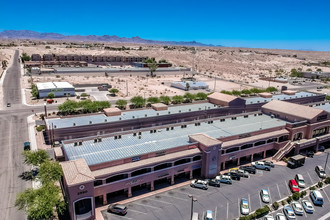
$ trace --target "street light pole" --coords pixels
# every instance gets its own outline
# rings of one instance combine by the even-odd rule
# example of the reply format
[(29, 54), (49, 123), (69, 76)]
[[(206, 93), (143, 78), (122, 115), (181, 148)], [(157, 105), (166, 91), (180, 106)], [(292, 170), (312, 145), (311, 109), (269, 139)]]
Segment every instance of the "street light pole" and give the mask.
[(327, 167), (327, 163), (330, 151), (328, 150), (326, 150), (327, 155), (325, 164), (324, 171), (325, 171)]
[(190, 198), (191, 198), (191, 218), (190, 219), (192, 220), (193, 214), (193, 202), (196, 202), (197, 201), (196, 197), (195, 199), (191, 194), (187, 196)]

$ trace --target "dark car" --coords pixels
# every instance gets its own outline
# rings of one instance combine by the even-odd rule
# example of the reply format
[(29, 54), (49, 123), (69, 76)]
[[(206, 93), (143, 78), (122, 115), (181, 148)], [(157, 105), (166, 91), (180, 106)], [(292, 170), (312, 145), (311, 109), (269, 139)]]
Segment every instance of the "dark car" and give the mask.
[(224, 175), (230, 176), (232, 180), (236, 180), (240, 181), (241, 177), (238, 173), (232, 172), (228, 172), (230, 173), (224, 173)]
[(24, 142), (24, 150), (30, 150), (30, 142)]
[(7, 107), (11, 107), (11, 103), (7, 103)]
[(117, 214), (124, 215), (128, 214), (127, 213), (127, 207), (123, 205), (119, 204), (110, 204), (108, 207), (107, 211), (110, 212)]
[(207, 181), (208, 183), (208, 185), (213, 186), (220, 187), (220, 181), (217, 179), (211, 179)]
[(252, 166), (241, 166), (240, 169), (248, 172), (251, 174), (255, 174), (256, 172), (256, 168)]
[(313, 158), (314, 156), (314, 152), (312, 151), (308, 151), (306, 154), (307, 157)]

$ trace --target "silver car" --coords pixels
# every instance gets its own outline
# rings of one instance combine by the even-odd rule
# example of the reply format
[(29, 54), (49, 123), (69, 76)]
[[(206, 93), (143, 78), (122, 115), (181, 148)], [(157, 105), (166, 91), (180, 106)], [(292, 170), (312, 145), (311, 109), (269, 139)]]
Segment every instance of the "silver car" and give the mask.
[(303, 215), (304, 211), (303, 213), (303, 208), (301, 204), (297, 202), (292, 202), (292, 207), (296, 215)]
[(296, 219), (296, 217), (294, 212), (290, 206), (285, 206), (283, 209), (283, 211), (285, 215), (287, 218), (287, 219), (291, 220), (289, 219)]
[(260, 192), (260, 195), (263, 202), (268, 203), (270, 202), (270, 196), (268, 190), (264, 189), (263, 188)]
[(286, 219), (285, 215), (281, 213), (277, 213), (276, 216), (276, 220), (286, 220)]
[(273, 216), (268, 215), (266, 216), (265, 216), (263, 220), (274, 220)]
[(190, 186), (194, 188), (198, 188), (206, 190), (208, 189), (207, 182), (202, 180), (193, 180), (192, 182), (191, 180)]
[(249, 213), (250, 213), (248, 200), (244, 198), (243, 199), (242, 197), (240, 206), (241, 212), (241, 214), (244, 215), (249, 215)]
[(312, 203), (307, 200), (303, 200), (301, 201), (303, 208), (304, 208), (306, 213), (312, 213), (314, 212), (314, 208), (312, 204)]

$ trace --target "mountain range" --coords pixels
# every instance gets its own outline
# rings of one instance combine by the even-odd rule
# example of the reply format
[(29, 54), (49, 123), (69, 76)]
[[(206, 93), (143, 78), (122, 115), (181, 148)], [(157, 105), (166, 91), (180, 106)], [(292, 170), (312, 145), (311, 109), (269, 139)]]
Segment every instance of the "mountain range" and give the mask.
[(55, 40), (74, 41), (91, 42), (89, 41), (96, 42), (115, 42), (126, 43), (149, 44), (173, 45), (188, 46), (219, 46), (221, 45), (204, 44), (199, 42), (193, 41), (160, 41), (144, 39), (137, 36), (129, 38), (123, 37), (119, 37), (115, 35), (102, 35), (104, 36), (92, 35), (83, 36), (81, 35), (65, 35), (57, 33), (40, 33), (35, 31), (27, 30), (5, 30), (0, 33), (0, 39), (27, 39), (50, 40)]

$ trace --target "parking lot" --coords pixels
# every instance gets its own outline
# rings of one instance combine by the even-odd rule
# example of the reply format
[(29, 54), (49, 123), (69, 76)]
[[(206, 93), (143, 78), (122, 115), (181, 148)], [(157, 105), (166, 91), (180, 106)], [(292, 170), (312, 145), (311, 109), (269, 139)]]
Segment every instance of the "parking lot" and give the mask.
[[(111, 220), (118, 219), (139, 219), (143, 220), (154, 219), (189, 219), (190, 215), (191, 199), (187, 196), (191, 193), (197, 200), (194, 204), (194, 212), (199, 212), (200, 219), (204, 219), (206, 210), (212, 210), (214, 219), (222, 220), (233, 219), (240, 216), (239, 202), (241, 198), (245, 198), (249, 201), (251, 212), (267, 204), (262, 202), (259, 194), (261, 189), (266, 189), (269, 191), (271, 200), (270, 204), (291, 194), (288, 184), (289, 180), (294, 178), (295, 174), (299, 173), (303, 175), (306, 183), (306, 187), (316, 183), (320, 180), (314, 170), (316, 165), (320, 165), (324, 166), (327, 155), (323, 154), (314, 156), (314, 158), (307, 158), (304, 166), (296, 169), (292, 169), (278, 165), (270, 171), (259, 171), (254, 175), (250, 175), (250, 178), (241, 178), (241, 181), (233, 181), (233, 185), (221, 184), (220, 188), (209, 186), (208, 190), (204, 190), (192, 188), (188, 185), (126, 204), (128, 208), (128, 212), (126, 216), (120, 216), (106, 212), (106, 209), (102, 213), (105, 219)], [(321, 191), (324, 198), (325, 203), (323, 207), (315, 207), (316, 212), (312, 215), (308, 214), (297, 218), (317, 219), (322, 216), (330, 212), (330, 186)], [(328, 175), (330, 170), (328, 164), (326, 171)], [(282, 213), (282, 210), (277, 211)]]

